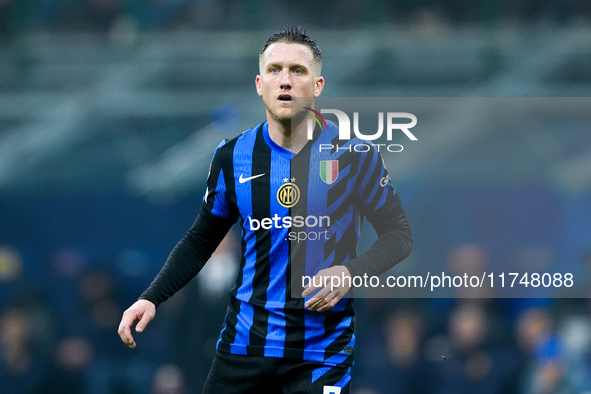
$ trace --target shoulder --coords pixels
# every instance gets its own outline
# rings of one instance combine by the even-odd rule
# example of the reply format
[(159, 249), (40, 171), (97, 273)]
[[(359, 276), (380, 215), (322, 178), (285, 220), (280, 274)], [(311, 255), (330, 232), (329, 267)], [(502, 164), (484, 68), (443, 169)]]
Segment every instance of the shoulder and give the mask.
[(367, 156), (379, 156), (380, 152), (380, 146), (376, 145), (373, 141), (363, 139), (351, 134), (349, 138), (341, 139), (339, 132), (339, 126), (329, 120), (327, 122), (327, 129), (323, 131), (324, 135), (323, 135), (321, 143), (325, 143), (340, 155), (351, 156), (359, 158)]
[(251, 137), (255, 137), (262, 123), (260, 123), (253, 127), (244, 131), (238, 135), (232, 138), (222, 140), (215, 149), (214, 153), (214, 157), (218, 156), (223, 157), (233, 152), (234, 148), (239, 140)]

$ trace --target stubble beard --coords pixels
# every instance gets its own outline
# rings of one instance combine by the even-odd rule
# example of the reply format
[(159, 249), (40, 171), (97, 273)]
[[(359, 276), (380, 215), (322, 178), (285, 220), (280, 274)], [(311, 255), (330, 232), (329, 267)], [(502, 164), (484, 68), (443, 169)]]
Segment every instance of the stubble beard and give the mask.
[(285, 115), (281, 115), (275, 111), (267, 101), (263, 97), (263, 103), (270, 117), (279, 123), (286, 127), (286, 129), (290, 129), (292, 125), (296, 124), (300, 124), (305, 119), (307, 112), (303, 108), (295, 109), (291, 106), (289, 113)]

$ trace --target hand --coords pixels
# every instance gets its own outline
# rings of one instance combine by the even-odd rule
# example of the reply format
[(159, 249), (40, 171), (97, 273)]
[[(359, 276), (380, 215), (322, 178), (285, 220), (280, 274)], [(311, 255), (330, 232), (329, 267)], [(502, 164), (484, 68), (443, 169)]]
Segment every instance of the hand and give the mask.
[[(311, 311), (325, 312), (333, 308), (344, 295), (349, 291), (352, 277), (348, 269), (344, 266), (338, 265), (319, 271), (302, 293), (302, 297), (306, 298), (317, 290), (320, 289), (316, 294), (305, 303), (305, 306)], [(315, 284), (324, 284), (327, 286), (312, 286)]]
[(136, 328), (136, 332), (141, 333), (152, 319), (154, 318), (156, 312), (156, 308), (154, 304), (147, 300), (138, 300), (124, 312), (118, 329), (118, 333), (122, 341), (131, 348), (135, 348), (136, 344), (131, 332), (131, 326), (137, 322)]

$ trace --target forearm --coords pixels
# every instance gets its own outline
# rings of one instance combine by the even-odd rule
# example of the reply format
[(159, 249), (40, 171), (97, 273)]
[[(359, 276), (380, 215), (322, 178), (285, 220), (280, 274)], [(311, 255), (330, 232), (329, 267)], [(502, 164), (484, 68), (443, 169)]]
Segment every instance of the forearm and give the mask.
[[(370, 276), (379, 275), (387, 271), (406, 258), (411, 253), (413, 246), (413, 240), (410, 226), (398, 195), (395, 195), (390, 207), (386, 212), (378, 212), (376, 216), (371, 221), (378, 234), (378, 238), (374, 244), (364, 253), (357, 258), (350, 261), (344, 264), (349, 270), (352, 276), (362, 276), (366, 274)], [(378, 219), (379, 215), (383, 217)]]
[(143, 292), (139, 299), (145, 299), (152, 302), (157, 306), (168, 299), (187, 284), (198, 274), (224, 237), (235, 221), (215, 216), (201, 208), (200, 212), (191, 228), (172, 251), (164, 265), (147, 290)]

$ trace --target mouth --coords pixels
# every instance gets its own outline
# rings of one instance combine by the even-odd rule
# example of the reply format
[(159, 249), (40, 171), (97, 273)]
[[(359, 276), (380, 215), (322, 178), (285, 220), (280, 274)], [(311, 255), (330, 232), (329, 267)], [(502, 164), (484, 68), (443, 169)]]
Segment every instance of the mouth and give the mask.
[(282, 94), (278, 96), (278, 100), (284, 102), (288, 102), (292, 101), (292, 96), (288, 94)]

